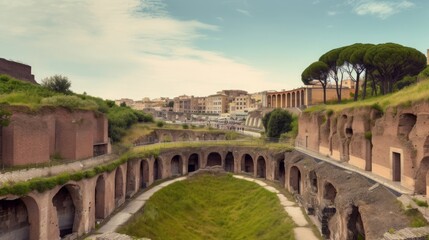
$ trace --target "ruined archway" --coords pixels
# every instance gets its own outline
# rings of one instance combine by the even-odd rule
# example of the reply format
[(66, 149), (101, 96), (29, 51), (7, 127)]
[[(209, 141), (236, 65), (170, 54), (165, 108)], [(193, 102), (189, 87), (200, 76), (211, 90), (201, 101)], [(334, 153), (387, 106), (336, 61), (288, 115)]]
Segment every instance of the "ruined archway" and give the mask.
[(188, 159), (188, 172), (193, 172), (199, 169), (199, 155), (196, 153), (192, 154), (191, 154)]
[(147, 160), (142, 160), (140, 163), (140, 187), (142, 188), (146, 188), (148, 186), (149, 182), (149, 164)]
[(309, 175), (309, 179), (311, 190), (313, 193), (317, 193), (318, 191), (318, 181), (316, 172), (313, 169), (311, 172), (310, 170), (308, 177)]
[(289, 173), (290, 178), (289, 181), (289, 185), (292, 191), (294, 191), (298, 193), (299, 194), (301, 194), (301, 173), (297, 166), (292, 166), (290, 170), (290, 175)]
[(56, 211), (57, 224), (59, 237), (63, 238), (70, 234), (77, 233), (80, 222), (82, 215), (82, 196), (79, 187), (75, 185), (68, 184), (62, 187), (55, 195), (52, 199), (52, 203)]
[(95, 190), (95, 217), (96, 221), (99, 220), (103, 219), (108, 216), (106, 216), (106, 201), (105, 196), (106, 192), (105, 185), (105, 180), (104, 175), (100, 175), (97, 179)]
[(429, 156), (425, 156), (420, 163), (419, 167), (416, 174), (415, 188), (415, 192), (418, 194), (427, 195), (427, 193), (428, 181), (427, 181), (429, 173)]
[(279, 181), (280, 185), (283, 186), (285, 185), (285, 166), (284, 155), (281, 159), (277, 160), (276, 164), (276, 168), (274, 174), (274, 179)]
[(153, 177), (154, 181), (158, 180), (162, 178), (162, 162), (160, 158), (155, 158), (153, 166)]
[[(14, 200), (0, 200), (0, 239), (30, 239), (30, 229), (31, 227), (29, 214), (32, 214), (27, 208), (26, 204), (20, 199), (16, 199)], [(38, 239), (36, 234), (32, 239)], [(39, 225), (35, 225), (36, 227)]]
[(119, 166), (116, 170), (115, 175), (115, 206), (117, 207), (121, 205), (125, 200), (124, 191), (124, 184), (123, 174), (120, 167)]
[(327, 200), (330, 205), (332, 205), (334, 204), (337, 193), (337, 192), (336, 188), (330, 183), (328, 181), (324, 186), (323, 199)]
[(292, 108), (296, 107), (296, 103), (295, 92), (292, 92)]
[(398, 128), (397, 132), (398, 136), (408, 139), (409, 135), (409, 134), (415, 125), (417, 120), (417, 116), (413, 114), (407, 113), (405, 114), (401, 114), (399, 118)]
[(254, 167), (253, 158), (248, 154), (244, 154), (241, 161), (241, 168), (242, 172), (250, 173), (253, 174), (254, 172)]
[(206, 166), (214, 166), (218, 165), (221, 166), (222, 164), (222, 158), (220, 154), (216, 152), (213, 152), (209, 154), (207, 158), (207, 162)]
[(355, 206), (352, 206), (351, 213), (349, 216), (347, 226), (347, 239), (354, 240), (366, 239), (365, 238), (365, 231), (361, 215), (359, 211), (359, 208)]
[(171, 175), (173, 176), (177, 176), (182, 174), (182, 170), (183, 162), (182, 157), (179, 155), (175, 155), (171, 160)]
[(264, 157), (260, 156), (257, 159), (257, 177), (264, 178), (266, 178), (266, 162)]
[(233, 152), (228, 152), (225, 158), (225, 171), (230, 172), (234, 172), (234, 157), (232, 153)]

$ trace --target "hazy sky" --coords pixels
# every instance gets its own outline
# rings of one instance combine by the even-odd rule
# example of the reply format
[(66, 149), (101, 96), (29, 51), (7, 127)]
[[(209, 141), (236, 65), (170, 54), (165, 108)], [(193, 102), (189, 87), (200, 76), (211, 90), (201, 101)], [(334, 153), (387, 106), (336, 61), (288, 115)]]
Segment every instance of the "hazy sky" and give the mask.
[(152, 98), (162, 96), (174, 97), (182, 94), (205, 96), (223, 89), (242, 89), (250, 92), (287, 89), (301, 86), (300, 75), (303, 69), (325, 52), (333, 48), (358, 42), (380, 43), (394, 42), (413, 47), (425, 53), (429, 45), (428, 19), (429, 13), (429, 1), (423, 0), (201, 0), (0, 0), (0, 57), (15, 60), (31, 65), (37, 80), (56, 74), (67, 75), (72, 82), (72, 90), (111, 99), (126, 97), (137, 99), (147, 96)]

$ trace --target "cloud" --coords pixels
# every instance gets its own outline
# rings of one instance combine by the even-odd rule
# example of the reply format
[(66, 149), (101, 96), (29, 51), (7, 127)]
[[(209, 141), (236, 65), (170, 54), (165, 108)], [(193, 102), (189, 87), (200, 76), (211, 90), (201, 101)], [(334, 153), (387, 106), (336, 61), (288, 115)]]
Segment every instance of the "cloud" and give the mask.
[(375, 0), (348, 0), (348, 4), (352, 5), (355, 13), (359, 15), (373, 15), (378, 17), (382, 19), (385, 19), (403, 10), (413, 7), (415, 5), (411, 1), (405, 0), (393, 0), (389, 1)]
[[(270, 82), (268, 74), (263, 71), (239, 61), (229, 58), (220, 52), (206, 51), (196, 48), (196, 42), (208, 37), (207, 32), (222, 31), (218, 26), (194, 20), (178, 20), (169, 15), (162, 0), (76, 0), (72, 1), (60, 0), (22, 0), (18, 1), (0, 1), (0, 8), (4, 11), (0, 16), (0, 51), (3, 57), (21, 61), (33, 66), (33, 71), (38, 79), (55, 74), (67, 75), (72, 81), (72, 89), (77, 92), (81, 92), (112, 99), (123, 97), (138, 99), (147, 96), (151, 97), (166, 96), (174, 97), (184, 93), (202, 96), (208, 95), (222, 89), (232, 88), (256, 91), (266, 88), (281, 88), (280, 84)], [(15, 17), (18, 12), (20, 17)]]
[(338, 14), (336, 11), (329, 11), (326, 13), (330, 16), (334, 16)]
[(241, 9), (236, 9), (236, 11), (242, 14), (250, 17), (251, 15), (249, 11)]

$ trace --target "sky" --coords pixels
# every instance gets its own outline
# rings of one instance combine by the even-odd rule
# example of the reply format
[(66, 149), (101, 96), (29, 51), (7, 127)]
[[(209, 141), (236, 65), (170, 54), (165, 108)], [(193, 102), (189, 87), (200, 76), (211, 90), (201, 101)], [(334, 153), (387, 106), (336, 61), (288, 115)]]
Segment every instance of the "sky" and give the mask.
[(393, 42), (415, 48), (425, 54), (429, 46), (428, 18), (429, 14), (429, 1), (425, 0), (36, 0), (0, 0), (0, 57), (31, 65), (37, 81), (56, 74), (67, 76), (72, 83), (72, 91), (79, 93), (86, 93), (108, 99), (130, 98), (137, 100), (147, 97), (173, 97), (181, 95), (207, 96), (223, 89), (241, 89), (250, 92), (290, 89), (302, 86), (300, 75), (305, 68), (329, 50), (358, 42), (375, 44)]

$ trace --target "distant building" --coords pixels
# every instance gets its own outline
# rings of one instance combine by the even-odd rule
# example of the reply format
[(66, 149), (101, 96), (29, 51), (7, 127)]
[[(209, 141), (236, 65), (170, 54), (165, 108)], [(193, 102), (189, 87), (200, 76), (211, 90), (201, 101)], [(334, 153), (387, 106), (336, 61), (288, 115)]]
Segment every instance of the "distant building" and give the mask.
[(206, 113), (211, 114), (219, 114), (226, 113), (228, 108), (228, 97), (224, 94), (214, 94), (216, 95), (211, 95), (207, 97), (206, 98)]
[(132, 106), (134, 104), (134, 100), (126, 98), (121, 98), (123, 99), (115, 100), (115, 104), (119, 106), (124, 103), (127, 105), (125, 106)]
[(37, 83), (34, 76), (31, 72), (31, 66), (24, 64), (12, 61), (7, 60), (2, 58), (0, 58), (0, 74), (3, 74), (8, 75), (14, 78), (25, 81), (37, 84)]
[(181, 96), (174, 98), (174, 100), (173, 111), (175, 112), (192, 113), (191, 104), (193, 97), (193, 96), (181, 95), (183, 96)]

